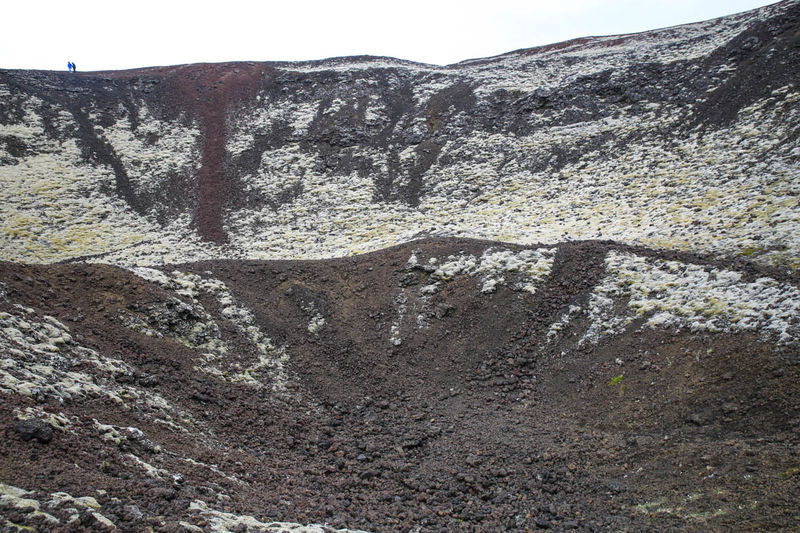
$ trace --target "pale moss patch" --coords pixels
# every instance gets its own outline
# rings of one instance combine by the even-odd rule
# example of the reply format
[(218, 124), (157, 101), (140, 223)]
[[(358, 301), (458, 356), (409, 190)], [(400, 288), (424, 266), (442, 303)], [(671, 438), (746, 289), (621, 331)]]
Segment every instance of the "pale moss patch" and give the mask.
[(637, 512), (651, 516), (659, 514), (673, 515), (686, 520), (704, 522), (716, 517), (725, 516), (729, 512), (725, 509), (721, 508), (706, 510), (690, 510), (689, 507), (693, 505), (702, 497), (702, 493), (691, 493), (682, 501), (678, 501), (673, 505), (669, 505), (666, 498), (662, 498), (638, 504), (633, 507)]
[(204, 501), (196, 500), (189, 505), (189, 511), (202, 515), (206, 520), (212, 532), (219, 533), (229, 532), (238, 527), (245, 526), (250, 530), (265, 533), (367, 533), (361, 530), (337, 529), (326, 526), (312, 524), (308, 525), (293, 523), (269, 521), (263, 521), (249, 515), (239, 515), (211, 509)]
[[(27, 497), (33, 495), (33, 491), (27, 491), (15, 486), (0, 483), (0, 508), (12, 508), (21, 509), (32, 508), (33, 510), (30, 514), (36, 517), (44, 517), (49, 524), (58, 524), (60, 521), (50, 514), (40, 510), (41, 504), (38, 500)], [(9, 521), (13, 526), (18, 527)]]
[(93, 420), (94, 426), (100, 436), (101, 439), (119, 445), (127, 439), (115, 426), (107, 424), (103, 424), (94, 419)]
[[(253, 363), (246, 365), (229, 357), (223, 357), (231, 351), (226, 343), (218, 339), (196, 346), (204, 350), (205, 364), (196, 369), (232, 382), (240, 382), (256, 388), (265, 387), (264, 376), (271, 382), (271, 388), (276, 391), (285, 391), (287, 376), (285, 368), (288, 357), (285, 347), (276, 345), (260, 330), (251, 311), (237, 302), (223, 281), (189, 272), (173, 271), (168, 274), (149, 268), (139, 267), (131, 269), (135, 274), (145, 279), (156, 283), (191, 301), (193, 308), (199, 310), (204, 318), (204, 329), (220, 331), (197, 298), (201, 292), (209, 294), (216, 299), (220, 307), (220, 315), (235, 325), (239, 331), (253, 346), (256, 358)], [(224, 362), (226, 367), (220, 366)]]
[[(35, 310), (15, 304), (8, 312), (0, 312), (0, 387), (4, 392), (32, 397), (50, 397), (65, 401), (85, 397), (105, 398), (109, 401), (125, 407), (138, 407), (158, 421), (170, 424), (176, 412), (166, 399), (157, 393), (132, 386), (120, 386), (112, 377), (119, 374), (133, 374), (133, 369), (122, 360), (105, 356), (76, 342), (65, 325), (52, 316), (39, 316)], [(44, 419), (54, 427), (63, 431), (71, 432), (72, 420), (60, 413), (51, 413), (35, 407), (16, 412), (18, 417)]]
[(313, 335), (317, 335), (326, 324), (326, 320), (323, 316), (317, 309), (315, 302), (310, 302), (302, 306), (302, 308), (309, 320), (307, 327), (307, 331)]
[(151, 194), (159, 190), (173, 175), (184, 175), (187, 180), (194, 176), (201, 166), (201, 133), (197, 124), (189, 124), (185, 115), (169, 122), (156, 119), (145, 103), (138, 108), (137, 129), (133, 131), (129, 118), (125, 116), (119, 117), (113, 126), (98, 130), (109, 142), (120, 159), (133, 188), (139, 194)]
[[(24, 96), (26, 115), (21, 124), (0, 125), (0, 135), (13, 137), (25, 142), (30, 150), (13, 165), (0, 165), (0, 259), (21, 262), (51, 262), (68, 258), (125, 250), (124, 257), (130, 259), (142, 253), (152, 255), (154, 249), (166, 261), (171, 246), (179, 245), (182, 253), (171, 258), (176, 261), (191, 251), (214, 246), (202, 243), (190, 227), (190, 213), (177, 217), (165, 229), (153, 220), (137, 215), (115, 192), (115, 179), (112, 169), (106, 166), (86, 164), (75, 140), (57, 141), (46, 134), (40, 117), (36, 114), (41, 101), (34, 97)], [(77, 127), (71, 114), (62, 109), (57, 114), (56, 127), (65, 131)], [(164, 162), (176, 148), (168, 143), (150, 155), (150, 159)], [(164, 124), (162, 132), (168, 141), (176, 130)]]
[[(421, 203), (416, 209), (398, 202), (376, 203), (373, 181), (356, 175), (332, 176), (312, 170), (319, 167), (314, 157), (291, 146), (263, 153), (262, 168), (269, 169), (256, 189), (273, 198), (288, 187), (301, 182), (303, 194), (278, 208), (239, 209), (226, 214), (226, 226), (236, 249), (247, 249), (247, 257), (274, 258), (314, 258), (348, 255), (396, 244), (415, 236), (462, 236), (527, 243), (553, 243), (575, 239), (610, 239), (664, 248), (701, 250), (732, 256), (756, 241), (765, 248), (781, 242), (789, 259), (780, 262), (794, 268), (800, 244), (795, 228), (800, 224), (795, 175), (798, 170), (787, 147), (774, 150), (791, 132), (788, 125), (798, 120), (798, 109), (788, 96), (774, 97), (743, 114), (733, 126), (701, 136), (693, 134), (669, 147), (643, 134), (641, 142), (616, 149), (612, 157), (600, 151), (586, 153), (555, 175), (546, 169), (532, 172), (529, 165), (548, 157), (559, 147), (610, 135), (620, 137), (670, 126), (686, 119), (680, 111), (666, 108), (648, 113), (554, 127), (545, 126), (526, 136), (515, 137), (477, 132), (447, 142), (438, 161), (424, 175)], [(386, 156), (364, 147), (357, 152), (380, 169), (386, 167)], [(410, 165), (418, 155), (411, 145), (399, 157)], [(394, 187), (401, 187), (407, 175), (396, 176)], [(771, 257), (756, 256), (757, 261), (769, 262)]]
[(593, 322), (583, 340), (596, 340), (603, 336), (617, 333), (639, 316), (647, 317), (645, 325), (650, 327), (687, 329), (691, 331), (729, 332), (757, 331), (781, 344), (792, 344), (800, 341), (800, 289), (764, 276), (752, 282), (744, 282), (740, 272), (672, 261), (654, 260), (634, 255), (612, 251), (606, 257), (606, 275), (592, 293), (588, 313)]
[(544, 248), (515, 251), (505, 249), (487, 248), (480, 257), (470, 254), (459, 253), (443, 258), (431, 257), (423, 258), (421, 250), (413, 250), (405, 268), (409, 272), (422, 263), (427, 263), (425, 270), (429, 273), (427, 283), (414, 290), (402, 285), (393, 298), (396, 314), (389, 331), (389, 343), (395, 346), (402, 344), (402, 329), (412, 327), (419, 330), (428, 328), (432, 319), (436, 316), (431, 304), (431, 297), (442, 289), (443, 285), (461, 276), (477, 278), (480, 294), (492, 294), (499, 286), (505, 286), (514, 291), (534, 294), (544, 279), (550, 274), (555, 254), (555, 249)]
[(584, 309), (580, 306), (571, 304), (567, 311), (564, 313), (554, 322), (549, 327), (545, 337), (546, 344), (548, 344), (557, 338), (561, 333), (567, 327), (574, 317), (580, 314)]
[(139, 457), (133, 454), (125, 454), (125, 457), (131, 461), (136, 466), (143, 469), (148, 476), (155, 479), (161, 479), (171, 474), (165, 469), (156, 467), (148, 463)]
[[(257, 146), (256, 139), (280, 132), (287, 142), (253, 154), (258, 166), (239, 178), (248, 201), (223, 213), (229, 245), (202, 243), (192, 225), (192, 213), (179, 213), (164, 226), (133, 212), (115, 193), (114, 175), (109, 167), (86, 165), (73, 139), (62, 143), (45, 136), (40, 99), (3, 89), (25, 112), (17, 123), (0, 125), (0, 134), (15, 137), (31, 149), (28, 154), (0, 167), (0, 259), (43, 262), (108, 252), (98, 260), (127, 265), (155, 265), (215, 258), (302, 259), (337, 257), (372, 251), (426, 236), (472, 237), (533, 245), (584, 239), (612, 240), (651, 247), (732, 256), (757, 248), (749, 257), (757, 263), (793, 270), (800, 268), (800, 186), (797, 179), (800, 149), (791, 141), (800, 120), (800, 93), (796, 83), (781, 87), (743, 109), (729, 126), (664, 141), (662, 133), (690, 122), (701, 102), (679, 107), (671, 101), (613, 105), (613, 115), (582, 121), (566, 120), (575, 109), (556, 106), (546, 114), (531, 112), (527, 135), (473, 129), (464, 114), (449, 117), (442, 139), (448, 139), (426, 173), (416, 176), (429, 126), (418, 112), (400, 118), (392, 135), (397, 141), (386, 149), (356, 143), (342, 151), (372, 172), (332, 173), (324, 156), (309, 146), (309, 128), (316, 115), (332, 117), (346, 109), (363, 110), (363, 128), (371, 133), (390, 123), (374, 72), (353, 78), (352, 72), (379, 69), (382, 82), (397, 90), (413, 79), (413, 98), (422, 110), (436, 94), (462, 82), (474, 88), (477, 109), (492, 105), (499, 89), (524, 99), (536, 91), (555, 92), (583, 77), (608, 72), (610, 85), (625, 84), (624, 76), (641, 63), (669, 65), (692, 58), (703, 58), (752, 25), (790, 9), (791, 3), (782, 3), (744, 14), (632, 36), (597, 37), (534, 53), (511, 53), (489, 60), (466, 61), (456, 66), (438, 67), (391, 59), (336, 58), (317, 63), (287, 63), (278, 68), (294, 72), (325, 72), (342, 79), (344, 88), (311, 86), (298, 91), (265, 92), (227, 116), (227, 154), (234, 159)], [(141, 102), (136, 133), (123, 109), (112, 127), (94, 129), (115, 147), (137, 191), (157, 191), (168, 177), (187, 175), (197, 170), (198, 128), (183, 117), (166, 123)], [(726, 83), (739, 67), (732, 61), (712, 71), (712, 89)], [(77, 127), (67, 110), (55, 107), (56, 127), (64, 132)], [(413, 178), (419, 182), (419, 205), (411, 205), (400, 199)], [(388, 178), (395, 157), (401, 162), (391, 173), (386, 202), (375, 186), (376, 178)], [(493, 277), (484, 285), (488, 293), (501, 284)], [(613, 140), (632, 139), (623, 146)]]
[(478, 278), (481, 285), (481, 292), (485, 294), (494, 292), (497, 286), (507, 285), (506, 277), (518, 279), (516, 283), (512, 284), (512, 289), (534, 294), (539, 283), (548, 276), (552, 267), (555, 250), (546, 248), (521, 250), (517, 252), (510, 250), (497, 250), (489, 247), (479, 259), (472, 255), (457, 254), (440, 261), (436, 258), (432, 258), (437, 267), (430, 275), (431, 285), (423, 287), (424, 292), (435, 292), (438, 282), (447, 282), (459, 275), (467, 275)]
[(100, 505), (94, 497), (89, 496), (75, 497), (65, 492), (57, 492), (52, 494), (51, 495), (51, 499), (48, 503), (49, 506), (56, 506), (68, 503), (79, 507), (93, 509), (99, 509)]
[(69, 417), (60, 412), (54, 413), (35, 407), (27, 407), (23, 410), (14, 407), (14, 414), (18, 419), (23, 420), (33, 419), (40, 420), (45, 420), (52, 427), (63, 432), (72, 432), (73, 424), (78, 419), (75, 416)]

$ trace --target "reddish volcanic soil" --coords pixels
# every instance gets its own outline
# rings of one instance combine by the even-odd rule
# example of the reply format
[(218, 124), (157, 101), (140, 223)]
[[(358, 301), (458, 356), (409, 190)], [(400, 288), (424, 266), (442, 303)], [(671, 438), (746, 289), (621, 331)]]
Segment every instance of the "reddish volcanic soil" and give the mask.
[[(644, 314), (616, 331), (591, 313), (610, 250), (690, 264), (712, 277), (719, 266), (746, 280), (773, 277), (775, 299), (795, 299), (800, 273), (781, 262), (758, 267), (749, 238), (736, 259), (648, 249), (606, 241), (575, 241), (544, 247), (554, 263), (532, 294), (514, 284), (524, 278), (518, 267), (506, 268), (492, 293), (464, 271), (434, 280), (435, 258), (480, 256), (490, 247), (521, 251), (525, 246), (456, 238), (426, 239), (355, 257), (316, 261), (208, 261), (137, 272), (74, 258), (59, 265), (0, 264), (0, 531), (235, 532), (265, 531), (254, 522), (284, 521), (379, 532), (684, 531), (800, 531), (800, 354), (795, 337), (781, 345), (766, 331), (720, 327), (717, 333), (688, 326), (649, 326)], [(509, 163), (522, 175), (566, 176), (565, 165), (580, 162), (583, 154), (642, 153), (632, 135), (608, 129), (570, 146), (574, 125), (613, 122), (626, 108), (647, 110), (660, 101), (686, 107), (685, 130), (672, 133), (654, 113), (652, 169), (660, 165), (661, 143), (704, 132), (694, 127), (726, 125), (747, 108), (796, 83), (790, 67), (798, 62), (797, 14), (792, 12), (773, 21), (760, 22), (701, 62), (646, 61), (611, 80), (613, 69), (572, 79), (552, 93), (500, 89), (476, 99), (476, 88), (453, 67), (450, 86), (417, 105), (413, 74), (379, 65), (362, 72), (293, 72), (263, 63), (206, 64), (69, 75), (24, 71), (5, 73), (10, 89), (41, 105), (42, 129), (56, 143), (76, 142), (84, 163), (109, 167), (103, 193), (163, 226), (190, 211), (199, 237), (221, 245), (228, 243), (222, 213), (242, 202), (275, 209), (302, 193), (301, 187), (249, 198), (237, 181), (258, 170), (270, 144), (300, 143), (328, 175), (372, 178), (376, 202), (402, 202), (414, 208), (426, 192), (423, 177), (447, 147), (474, 131), (487, 140), (504, 127), (510, 138), (558, 128), (558, 147), (529, 159), (511, 157), (521, 144), (504, 144)], [(141, 188), (101, 130), (124, 117), (135, 132), (141, 103), (163, 123), (183, 117), (202, 133), (200, 170), (188, 163)], [(257, 92), (271, 98), (285, 88), (288, 96), (274, 101), (277, 108), (309, 86), (318, 105), (330, 103), (329, 84), (340, 83), (339, 93), (369, 80), (359, 102), (328, 115), (319, 110), (300, 142), (285, 131), (253, 129), (253, 150), (234, 156), (224, 150), (232, 112), (246, 112)], [(765, 206), (763, 217), (790, 217), (791, 186)], [(621, 291), (607, 298), (609, 321), (635, 309)], [(366, 104), (374, 95), (387, 104), (385, 121), (366, 126)], [(476, 172), (483, 172), (484, 154), (446, 152), (447, 166), (472, 156)], [(482, 202), (493, 190), (471, 187), (452, 201)], [(698, 159), (697, 169), (729, 180), (727, 166)], [(532, 56), (591, 41), (584, 39), (518, 52)], [(9, 154), (36, 148), (11, 135), (2, 140)], [(25, 124), (27, 108), (19, 102), (4, 112), (18, 124)], [(763, 227), (781, 236), (791, 222), (770, 218)], [(760, 254), (795, 250), (768, 244), (755, 232)], [(699, 202), (687, 231), (708, 223)], [(75, 117), (60, 133), (55, 109)], [(788, 154), (771, 177), (791, 175)], [(387, 157), (371, 163), (354, 148)], [(436, 88), (439, 74), (423, 73), (428, 87)], [(752, 177), (772, 187), (753, 161)], [(408, 262), (416, 252), (432, 261)], [(746, 202), (728, 203), (724, 216)], [(219, 513), (231, 513), (224, 529)], [(589, 335), (594, 325), (608, 335)], [(712, 85), (727, 71), (725, 85)], [(400, 159), (413, 146), (414, 159)], [(776, 317), (760, 307), (766, 321)]]
[[(122, 531), (182, 531), (181, 519), (210, 532), (209, 518), (189, 504), (201, 500), (214, 509), (271, 520), (319, 523), (376, 531), (666, 531), (795, 530), (798, 520), (800, 421), (800, 359), (796, 350), (776, 347), (750, 334), (695, 334), (633, 329), (608, 341), (574, 350), (585, 324), (576, 319), (555, 343), (542, 347), (548, 327), (570, 302), (584, 301), (601, 274), (607, 243), (579, 243), (559, 247), (551, 279), (533, 296), (499, 288), (495, 294), (479, 295), (471, 280), (453, 280), (430, 301), (436, 317), (427, 330), (408, 334), (399, 347), (387, 343), (387, 331), (395, 314), (396, 288), (426, 283), (427, 272), (405, 266), (413, 246), (438, 257), (461, 250), (479, 255), (488, 243), (462, 240), (425, 241), (354, 258), (314, 262), (209, 262), (179, 267), (193, 272), (213, 272), (254, 315), (258, 326), (287, 348), (290, 378), (285, 396), (226, 381), (195, 369), (205, 361), (202, 350), (127, 329), (123, 318), (175, 307), (174, 294), (118, 268), (78, 264), (39, 266), (0, 263), (0, 278), (8, 283), (0, 311), (13, 311), (13, 301), (59, 319), (82, 345), (124, 361), (135, 370), (118, 374), (75, 360), (75, 366), (103, 387), (124, 386), (159, 394), (180, 410), (190, 432), (174, 431), (141, 409), (90, 396), (59, 403), (55, 397), (0, 394), (0, 480), (27, 489), (44, 502), (56, 491), (97, 497), (101, 512)], [(56, 430), (42, 443), (17, 423), (15, 412), (29, 408), (61, 413), (72, 421), (70, 432)], [(247, 364), (247, 343), (221, 316), (216, 301), (202, 297), (203, 306), (214, 315), (232, 349), (229, 362)], [(327, 320), (317, 336), (308, 334), (307, 302), (313, 300)], [(0, 506), (0, 515), (46, 531), (44, 519)], [(127, 437), (118, 444), (102, 437), (95, 420), (118, 427)], [(88, 515), (69, 531), (93, 531), (100, 526)], [(132, 456), (165, 472), (151, 476)], [(180, 314), (171, 316), (168, 327), (181, 329)], [(67, 520), (68, 510), (48, 510)]]
[[(201, 238), (223, 245), (228, 239), (223, 226), (223, 210), (232, 193), (231, 171), (226, 168), (226, 119), (229, 112), (255, 96), (256, 92), (264, 86), (265, 80), (274, 70), (267, 63), (241, 62), (243, 63), (198, 64), (91, 73), (92, 79), (127, 80), (140, 77), (149, 83), (158, 82), (150, 89), (156, 93), (165, 113), (171, 115), (183, 113), (198, 121), (203, 136), (202, 153), (202, 164), (191, 191), (173, 189), (172, 194), (183, 196), (190, 193), (197, 196), (197, 206), (194, 213), (194, 224)], [(132, 205), (137, 206), (137, 199), (129, 192), (126, 197)]]
[(223, 228), (223, 208), (231, 190), (230, 179), (225, 167), (225, 154), (226, 118), (228, 109), (240, 105), (242, 101), (253, 97), (270, 69), (263, 64), (251, 63), (241, 63), (232, 68), (227, 64), (192, 65), (189, 72), (181, 72), (176, 75), (166, 77), (167, 89), (175, 98), (167, 98), (176, 108), (188, 108), (191, 114), (199, 119), (203, 134), (202, 164), (197, 178), (198, 204), (194, 221), (200, 236), (205, 239), (220, 244), (227, 242), (227, 236)]

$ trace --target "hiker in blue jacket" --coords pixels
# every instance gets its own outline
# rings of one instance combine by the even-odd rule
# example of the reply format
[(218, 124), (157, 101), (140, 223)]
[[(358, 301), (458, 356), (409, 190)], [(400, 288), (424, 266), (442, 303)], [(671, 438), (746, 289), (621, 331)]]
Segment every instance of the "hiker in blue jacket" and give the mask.
[(71, 62), (68, 62), (68, 71), (72, 72), (73, 66)]

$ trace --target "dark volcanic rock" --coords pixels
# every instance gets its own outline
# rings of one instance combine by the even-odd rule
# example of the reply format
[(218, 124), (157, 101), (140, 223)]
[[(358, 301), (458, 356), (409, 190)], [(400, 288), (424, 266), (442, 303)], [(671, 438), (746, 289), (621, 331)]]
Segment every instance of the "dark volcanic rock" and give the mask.
[(22, 441), (28, 441), (35, 439), (39, 442), (45, 444), (50, 442), (53, 438), (53, 431), (49, 424), (43, 421), (37, 420), (21, 420), (14, 424), (13, 429)]
[(665, 531), (790, 530), (797, 525), (800, 373), (800, 294), (797, 185), (800, 94), (797, 87), (799, 2), (792, 0), (733, 17), (635, 35), (588, 38), (440, 67), (374, 57), (338, 58), (315, 62), (191, 65), (102, 73), (0, 71), (0, 420), (7, 434), (0, 442), (0, 522), (12, 530), (273, 531), (297, 528), (282, 522), (374, 531)]
[[(4, 387), (37, 378), (44, 401), (4, 393), (0, 417), (33, 409), (51, 416), (62, 429), (57, 446), (20, 446), (18, 438), (0, 441), (9, 468), (5, 491), (41, 502), (47, 512), (66, 522), (69, 504), (59, 492), (97, 507), (83, 516), (91, 528), (111, 527), (104, 520), (135, 532), (160, 516), (175, 516), (196, 526), (280, 521), (338, 524), (366, 530), (429, 529), (522, 531), (549, 526), (553, 530), (683, 528), (697, 514), (709, 513), (702, 527), (726, 527), (767, 516), (783, 526), (793, 523), (793, 489), (799, 479), (788, 459), (798, 443), (795, 412), (800, 366), (793, 363), (794, 346), (770, 337), (768, 321), (762, 331), (744, 328), (729, 315), (728, 333), (697, 329), (676, 334), (675, 325), (686, 319), (675, 309), (670, 328), (641, 327), (648, 314), (594, 340), (598, 320), (623, 323), (631, 303), (623, 288), (647, 284), (648, 269), (672, 264), (674, 292), (658, 293), (667, 302), (691, 288), (695, 268), (714, 269), (727, 282), (715, 294), (740, 294), (750, 282), (730, 274), (735, 262), (704, 263), (687, 253), (679, 258), (613, 243), (571, 243), (551, 250), (452, 239), (427, 240), (358, 257), (314, 262), (208, 262), (168, 267), (163, 275), (96, 265), (0, 265), (12, 302), (0, 302), (0, 343), (22, 352)], [(158, 334), (142, 325), (151, 309), (194, 309)], [(617, 285), (604, 264), (627, 257), (641, 278)], [(53, 432), (41, 420), (17, 421), (14, 434), (32, 440)], [(781, 305), (795, 305), (789, 285), (785, 285), (787, 300), (757, 300), (752, 305), (783, 317)], [(84, 321), (67, 328), (57, 317), (86, 309)], [(776, 272), (752, 266), (751, 280), (763, 280)], [(502, 256), (504, 268), (482, 278)], [(790, 275), (769, 283), (797, 285)], [(414, 269), (411, 257), (436, 269)], [(215, 330), (214, 336), (195, 338), (192, 332)], [(420, 278), (412, 286), (404, 281), (409, 273)], [(763, 506), (754, 508), (743, 503), (758, 498)], [(777, 473), (749, 482), (765, 470)]]
[[(799, 128), (796, 73), (800, 60), (796, 31), (800, 21), (800, 3), (786, 0), (759, 10), (706, 22), (632, 35), (585, 38), (441, 67), (377, 57), (337, 58), (313, 62), (201, 64), (96, 73), (68, 73), (0, 70), (0, 162), (16, 170), (0, 196), (22, 219), (7, 217), (0, 230), (1, 258), (28, 262), (70, 260), (87, 256), (125, 264), (176, 262), (215, 258), (326, 257), (370, 251), (424, 236), (468, 236), (526, 243), (601, 239), (754, 258), (764, 263), (795, 264), (799, 246), (793, 226), (797, 213), (792, 179), (800, 163), (794, 144)], [(82, 218), (78, 205), (93, 209), (93, 220)], [(14, 224), (25, 219), (25, 236)]]

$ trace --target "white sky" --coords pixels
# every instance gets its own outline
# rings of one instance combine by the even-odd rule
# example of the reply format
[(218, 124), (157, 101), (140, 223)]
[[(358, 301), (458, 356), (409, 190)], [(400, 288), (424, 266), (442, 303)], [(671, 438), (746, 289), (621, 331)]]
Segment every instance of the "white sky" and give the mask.
[(299, 60), (361, 54), (390, 56), (427, 63), (446, 64), (579, 37), (635, 32), (709, 19), (774, 3), (770, 0), (402, 0), (387, 2), (377, 0), (256, 0), (194, 1), (174, 0), (80, 0), (66, 1), (8, 0), (0, 9), (0, 68), (23, 68), (65, 70), (68, 59), (76, 63), (79, 71), (117, 69), (201, 62)]

